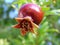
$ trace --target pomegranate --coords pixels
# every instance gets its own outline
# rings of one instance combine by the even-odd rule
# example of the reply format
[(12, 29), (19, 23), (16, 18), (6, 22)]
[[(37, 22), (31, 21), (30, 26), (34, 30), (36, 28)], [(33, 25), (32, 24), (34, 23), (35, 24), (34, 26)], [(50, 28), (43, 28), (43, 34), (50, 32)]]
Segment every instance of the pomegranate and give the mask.
[(41, 8), (35, 4), (29, 3), (30, 4), (26, 4), (22, 5), (22, 6), (19, 11), (18, 16), (19, 17), (15, 18), (18, 23), (19, 24), (17, 24), (12, 27), (16, 28), (20, 28), (21, 30), (21, 34), (24, 35), (28, 32), (32, 32), (35, 33), (34, 30), (34, 25), (37, 29), (39, 26), (39, 25), (43, 18), (43, 12)]

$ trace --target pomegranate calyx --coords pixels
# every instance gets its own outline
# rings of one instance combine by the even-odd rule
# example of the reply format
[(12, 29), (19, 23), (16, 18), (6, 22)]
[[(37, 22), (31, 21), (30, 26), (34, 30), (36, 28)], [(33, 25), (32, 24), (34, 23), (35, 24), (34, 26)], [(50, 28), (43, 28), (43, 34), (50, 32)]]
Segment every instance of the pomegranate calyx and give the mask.
[(30, 17), (26, 17), (24, 18), (15, 18), (18, 23), (19, 24), (14, 25), (13, 28), (20, 28), (21, 30), (21, 34), (24, 35), (28, 32), (36, 33), (34, 31), (34, 27), (39, 28), (39, 26), (32, 22), (32, 21)]

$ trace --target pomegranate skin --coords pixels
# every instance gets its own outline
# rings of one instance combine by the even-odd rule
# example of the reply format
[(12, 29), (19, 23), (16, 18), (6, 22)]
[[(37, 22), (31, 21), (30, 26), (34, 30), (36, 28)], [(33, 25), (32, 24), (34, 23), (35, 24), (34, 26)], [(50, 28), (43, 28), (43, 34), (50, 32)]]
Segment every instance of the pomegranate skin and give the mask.
[(19, 18), (23, 18), (27, 16), (31, 17), (32, 18), (31, 22), (32, 20), (35, 24), (39, 25), (43, 18), (43, 13), (40, 7), (35, 4), (34, 4), (28, 3), (30, 4), (26, 4), (22, 5), (22, 6), (19, 11), (18, 16)]

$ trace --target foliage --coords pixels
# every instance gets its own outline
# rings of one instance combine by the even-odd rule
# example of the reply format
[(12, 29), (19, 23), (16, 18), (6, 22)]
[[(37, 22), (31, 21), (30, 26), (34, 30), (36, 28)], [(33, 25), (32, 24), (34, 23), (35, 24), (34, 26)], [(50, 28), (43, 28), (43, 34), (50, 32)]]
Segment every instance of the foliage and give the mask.
[[(7, 3), (3, 0), (0, 0), (0, 45), (60, 45), (60, 0), (15, 0), (11, 3)], [(32, 3), (36, 4), (40, 6), (44, 12), (44, 18), (42, 22), (40, 24), (39, 29), (37, 29), (38, 35), (37, 35), (30, 33), (25, 36), (21, 36), (20, 31), (19, 29), (15, 29), (11, 27), (13, 25), (17, 23), (14, 18), (12, 18), (8, 15), (10, 15), (10, 11), (14, 11), (14, 10), (18, 11), (21, 6), (22, 5), (27, 3)], [(5, 6), (9, 8), (5, 11), (4, 10), (5, 8), (1, 5), (5, 5)]]

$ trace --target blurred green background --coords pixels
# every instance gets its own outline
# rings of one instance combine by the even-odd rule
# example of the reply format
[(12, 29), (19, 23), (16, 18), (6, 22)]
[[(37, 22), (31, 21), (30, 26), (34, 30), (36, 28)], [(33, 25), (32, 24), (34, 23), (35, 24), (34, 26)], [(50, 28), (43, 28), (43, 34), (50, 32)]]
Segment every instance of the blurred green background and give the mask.
[[(60, 45), (60, 0), (0, 0), (0, 45)], [(20, 31), (19, 29), (15, 29), (11, 27), (12, 25), (17, 24), (16, 20), (13, 18), (17, 17), (19, 8), (22, 7), (20, 6), (27, 3), (32, 3), (36, 4), (40, 6), (44, 12), (44, 17), (42, 21), (43, 22), (41, 22), (39, 27), (41, 27), (36, 31), (38, 31), (38, 35), (33, 35), (35, 34), (30, 33), (25, 36), (21, 36)]]

